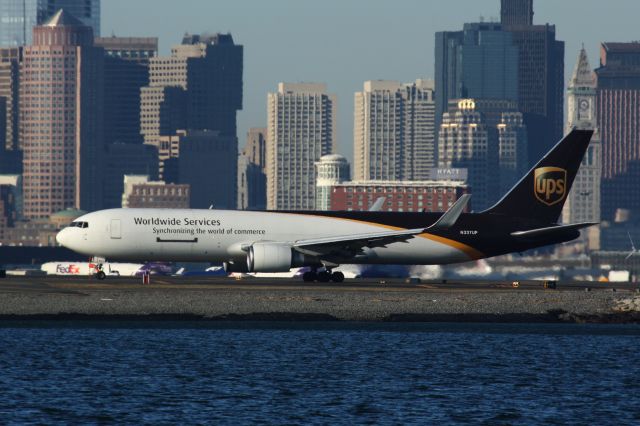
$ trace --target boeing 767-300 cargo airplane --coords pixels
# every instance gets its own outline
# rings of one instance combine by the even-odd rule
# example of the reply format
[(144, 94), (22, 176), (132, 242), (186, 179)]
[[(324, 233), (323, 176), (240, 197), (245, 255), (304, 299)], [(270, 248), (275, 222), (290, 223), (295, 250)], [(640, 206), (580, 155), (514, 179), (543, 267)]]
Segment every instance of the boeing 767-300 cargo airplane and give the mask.
[[(172, 209), (112, 209), (93, 212), (80, 217), (56, 236), (61, 245), (99, 260), (122, 261), (164, 261), (223, 262), (228, 272), (285, 272), (294, 267), (307, 266), (311, 270), (304, 274), (305, 281), (343, 281), (344, 275), (330, 271), (340, 264), (398, 264), (421, 265), (454, 263), (495, 256), (573, 240), (579, 236), (579, 229), (595, 223), (558, 224), (558, 219), (592, 135), (592, 130), (573, 130), (568, 134), (499, 201), (490, 209), (477, 213), (463, 213), (470, 195), (464, 195), (444, 213), (363, 211), (243, 211)], [(99, 270), (96, 276), (104, 278)]]

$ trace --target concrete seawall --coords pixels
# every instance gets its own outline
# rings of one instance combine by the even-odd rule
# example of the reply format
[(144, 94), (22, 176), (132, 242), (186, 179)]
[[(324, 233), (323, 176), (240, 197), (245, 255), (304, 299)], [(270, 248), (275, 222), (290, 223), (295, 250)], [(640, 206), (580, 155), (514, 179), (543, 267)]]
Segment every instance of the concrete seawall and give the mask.
[(279, 320), (408, 321), (573, 322), (640, 322), (640, 296), (635, 285), (559, 284), (557, 289), (543, 289), (541, 283), (523, 283), (519, 288), (512, 288), (506, 283), (437, 283), (407, 284), (402, 281), (377, 281), (355, 280), (338, 285), (322, 284), (306, 284), (293, 280), (274, 280), (254, 279), (238, 281), (226, 278), (204, 279), (154, 278), (151, 285), (142, 285), (138, 279), (117, 278), (101, 282), (90, 279), (34, 277), (12, 277), (0, 281), (0, 319), (132, 318), (143, 319)]

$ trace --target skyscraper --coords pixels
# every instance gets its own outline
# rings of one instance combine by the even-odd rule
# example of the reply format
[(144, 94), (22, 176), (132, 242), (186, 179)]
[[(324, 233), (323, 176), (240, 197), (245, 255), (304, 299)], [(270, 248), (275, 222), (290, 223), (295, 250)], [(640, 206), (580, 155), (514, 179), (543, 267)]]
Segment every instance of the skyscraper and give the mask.
[(161, 136), (170, 136), (175, 135), (176, 131), (187, 127), (187, 94), (186, 90), (178, 86), (146, 86), (141, 88), (140, 95), (140, 131), (143, 137), (144, 144), (159, 146)]
[[(593, 136), (590, 144), (574, 181), (563, 210), (563, 222), (568, 223), (593, 222), (600, 222), (601, 217), (600, 212), (601, 154), (600, 134), (596, 131)], [(567, 120), (565, 132), (569, 132), (574, 127), (581, 129), (597, 129), (596, 96), (596, 77), (590, 66), (585, 49), (581, 48), (574, 70), (567, 89)], [(582, 234), (587, 236), (589, 248), (595, 250), (599, 249), (599, 227), (590, 227)]]
[(257, 165), (264, 171), (266, 167), (266, 150), (267, 128), (250, 128), (247, 134), (246, 144), (242, 151), (242, 154), (248, 157), (250, 162)]
[(180, 143), (187, 133), (185, 130), (177, 130), (174, 135), (161, 136), (158, 148), (159, 179), (171, 183), (178, 182), (179, 178), (178, 173), (178, 163), (180, 148)]
[(528, 156), (527, 149), (528, 145), (527, 130), (522, 113), (508, 109), (502, 114), (500, 121), (497, 125), (498, 133), (498, 143), (499, 185), (498, 194), (501, 196), (507, 193), (528, 170)]
[(355, 93), (354, 150), (354, 180), (415, 180), (426, 179), (430, 168), (436, 167), (435, 136), (435, 110), (433, 81), (418, 80), (414, 83), (402, 84), (392, 81), (368, 81), (364, 83), (364, 91)]
[(53, 16), (58, 10), (63, 9), (70, 13), (82, 22), (83, 24), (92, 28), (95, 37), (99, 37), (101, 33), (100, 31), (101, 7), (101, 0), (44, 0), (46, 7), (46, 17)]
[(334, 122), (336, 114), (336, 99), (334, 95), (326, 94), (326, 85), (311, 83), (279, 83), (277, 92), (268, 94), (267, 175), (267, 208), (283, 210), (311, 210), (315, 208), (316, 182), (315, 164), (324, 155), (330, 154), (335, 150), (336, 140), (336, 130)]
[(17, 186), (5, 184), (4, 182), (0, 182), (0, 242), (5, 243), (7, 240), (7, 235), (5, 235), (7, 228), (12, 227), (17, 219), (15, 190)]
[(436, 126), (441, 122), (442, 114), (447, 110), (449, 100), (464, 98), (499, 99), (518, 101), (518, 48), (513, 41), (512, 34), (503, 30), (501, 24), (489, 22), (487, 23), (465, 23), (462, 31), (436, 33), (435, 60), (436, 116)]
[(266, 207), (266, 176), (259, 166), (250, 162), (248, 157), (241, 153), (238, 157), (238, 171), (237, 194), (237, 209), (242, 210), (264, 210)]
[(28, 218), (46, 217), (57, 211), (72, 207), (93, 210), (100, 208), (102, 201), (101, 156), (104, 152), (102, 121), (103, 67), (104, 54), (102, 49), (94, 46), (92, 29), (84, 25), (69, 13), (61, 10), (43, 25), (35, 27), (33, 31), (34, 45), (25, 47), (20, 86), (20, 130), (24, 153), (23, 163), (24, 173), (24, 216)]
[(187, 69), (188, 115), (188, 129), (209, 129), (218, 131), (223, 135), (237, 137), (236, 124), (236, 117), (237, 111), (242, 109), (243, 81), (243, 46), (235, 44), (231, 34), (216, 33), (212, 35), (193, 35), (185, 36), (181, 46), (176, 46), (172, 51), (179, 55), (179, 51), (184, 46), (187, 50), (195, 47), (202, 50), (202, 58), (195, 58), (187, 59), (188, 65)]
[(104, 110), (105, 114), (104, 123), (105, 135), (104, 139), (107, 144), (116, 142), (123, 143), (143, 143), (140, 126), (140, 90), (149, 84), (149, 60), (157, 55), (158, 47), (158, 38), (113, 37), (95, 38), (95, 44), (103, 48), (105, 52), (105, 62), (104, 77), (106, 90), (104, 96)]
[(262, 210), (266, 209), (266, 146), (267, 128), (250, 128), (247, 134), (246, 144), (238, 158), (238, 209), (243, 209)]
[(100, 0), (0, 0), (0, 15), (2, 19), (0, 26), (0, 47), (17, 46), (32, 44), (32, 31), (35, 26), (43, 24), (60, 9), (64, 9), (80, 20), (83, 24), (91, 27), (95, 36), (100, 36)]
[(561, 139), (563, 131), (564, 87), (564, 42), (555, 39), (555, 25), (533, 25), (533, 0), (501, 0), (501, 23), (504, 30), (511, 33), (513, 42), (518, 49), (517, 83), (518, 91), (518, 109), (523, 113), (528, 132), (529, 148), (528, 155), (530, 163), (534, 163)]
[(533, 0), (501, 0), (501, 23), (506, 26), (529, 26), (533, 24)]
[(6, 135), (7, 113), (6, 108), (7, 110), (6, 100), (4, 97), (0, 97), (0, 157), (5, 149), (6, 141)]
[(150, 60), (149, 69), (150, 80), (149, 85), (141, 89), (141, 110), (140, 114), (141, 124), (141, 132), (144, 138), (144, 143), (158, 146), (160, 136), (172, 135), (177, 129), (187, 129), (186, 120), (188, 75), (187, 70), (189, 57), (199, 58), (203, 56), (201, 50), (193, 48), (188, 56), (183, 48), (178, 50), (174, 47), (171, 57), (157, 57)]
[(238, 163), (237, 140), (234, 136), (227, 136), (218, 131), (202, 130), (176, 130), (174, 135), (161, 136), (157, 157), (159, 169), (162, 180), (168, 183), (188, 184), (191, 188), (190, 199), (191, 208), (207, 208), (213, 204), (215, 208), (228, 209), (234, 209), (238, 207), (236, 202)]
[[(439, 130), (438, 147), (438, 166), (444, 168), (468, 168), (468, 179), (473, 197), (474, 209), (479, 210), (487, 208), (501, 197), (500, 188), (514, 182), (518, 163), (523, 163), (517, 159), (526, 149), (526, 136), (525, 128), (522, 123), (522, 116), (517, 110), (516, 101), (468, 99), (451, 100), (449, 110), (443, 116), (443, 120)], [(502, 179), (508, 184), (501, 184)]]
[(0, 138), (4, 143), (0, 145), (0, 149), (15, 150), (19, 149), (18, 127), (19, 119), (19, 70), (22, 60), (23, 51), (21, 47), (14, 47), (12, 48), (0, 48), (0, 101), (3, 105), (4, 115), (3, 114), (4, 122), (1, 126), (3, 130), (3, 134)]
[(159, 136), (172, 134), (176, 129), (203, 129), (219, 131), (222, 135), (236, 137), (236, 114), (242, 107), (243, 46), (234, 44), (231, 34), (216, 34), (212, 35), (191, 35), (185, 36), (181, 45), (174, 46), (170, 57), (154, 57), (149, 60), (149, 85), (143, 88), (141, 94), (141, 126), (145, 143), (157, 145)]
[(179, 155), (172, 160), (172, 154), (165, 155), (166, 149), (162, 148), (163, 155), (162, 174), (167, 179), (167, 161), (171, 162), (172, 178), (177, 174), (177, 183), (187, 183), (191, 185), (191, 206), (195, 208), (205, 208), (212, 204), (219, 208), (236, 208), (238, 146), (236, 131), (236, 114), (242, 107), (243, 46), (235, 44), (230, 34), (215, 34), (211, 35), (186, 35), (181, 44), (172, 48), (171, 56), (149, 58), (149, 85), (141, 89), (141, 130), (146, 144), (159, 146), (161, 138), (171, 145), (171, 138), (180, 130), (187, 130), (179, 135)]
[(602, 191), (601, 210), (603, 219), (613, 220), (616, 209), (629, 209), (637, 220), (640, 215), (640, 193), (637, 188), (640, 177), (640, 42), (620, 43), (601, 43), (600, 56), (600, 67), (595, 70), (597, 77), (597, 95), (596, 110), (602, 146)]
[(158, 157), (157, 148), (153, 146), (143, 144), (119, 143), (112, 143), (107, 145), (105, 154), (101, 160), (104, 164), (103, 171), (104, 175), (102, 180), (103, 190), (103, 202), (101, 208), (117, 208), (121, 206), (122, 196), (124, 188), (124, 177), (127, 175), (146, 175), (152, 180), (156, 180), (158, 176)]
[(190, 185), (190, 207), (206, 209), (212, 205), (218, 209), (235, 209), (237, 205), (237, 139), (233, 136), (227, 136), (218, 131), (198, 130), (191, 130), (184, 133), (180, 140), (178, 163), (178, 183)]

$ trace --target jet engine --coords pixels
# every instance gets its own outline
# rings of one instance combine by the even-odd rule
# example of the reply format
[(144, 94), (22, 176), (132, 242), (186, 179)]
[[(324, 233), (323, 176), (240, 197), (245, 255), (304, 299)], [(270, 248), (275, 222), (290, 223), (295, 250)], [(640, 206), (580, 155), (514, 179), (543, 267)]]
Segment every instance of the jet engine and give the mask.
[(247, 256), (247, 265), (249, 272), (287, 272), (298, 263), (296, 257), (303, 257), (295, 254), (291, 246), (286, 244), (272, 243), (254, 243), (249, 249)]

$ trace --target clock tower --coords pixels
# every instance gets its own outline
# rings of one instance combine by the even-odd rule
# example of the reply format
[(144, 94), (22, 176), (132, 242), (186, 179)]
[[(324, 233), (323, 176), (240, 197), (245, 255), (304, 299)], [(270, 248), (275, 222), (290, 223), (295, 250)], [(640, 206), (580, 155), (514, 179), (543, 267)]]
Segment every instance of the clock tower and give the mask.
[[(599, 222), (601, 218), (600, 213), (601, 150), (600, 137), (597, 127), (596, 104), (596, 88), (597, 84), (595, 74), (590, 67), (584, 46), (578, 55), (578, 59), (567, 89), (567, 118), (565, 133), (574, 127), (581, 129), (594, 129), (595, 132), (574, 182), (563, 211), (563, 223), (589, 222)], [(586, 243), (585, 249), (594, 250), (599, 249), (599, 227), (595, 226), (583, 231), (583, 236), (580, 240)]]

